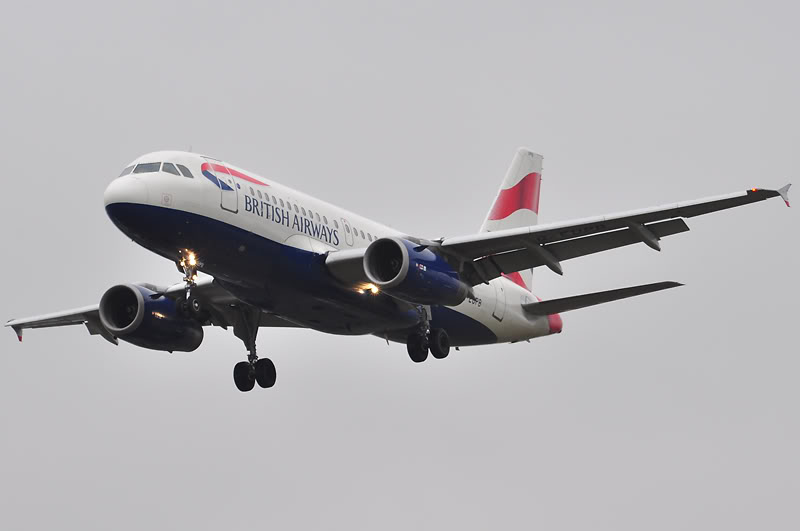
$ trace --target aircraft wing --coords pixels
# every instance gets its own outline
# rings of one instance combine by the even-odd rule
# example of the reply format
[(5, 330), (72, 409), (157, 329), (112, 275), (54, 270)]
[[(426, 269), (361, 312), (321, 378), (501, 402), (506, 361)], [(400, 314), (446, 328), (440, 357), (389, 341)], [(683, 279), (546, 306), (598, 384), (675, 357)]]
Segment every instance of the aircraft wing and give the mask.
[(572, 221), (539, 225), (444, 239), (437, 243), (436, 250), (460, 271), (463, 279), (474, 286), (502, 275), (543, 265), (562, 275), (561, 261), (637, 243), (643, 243), (656, 250), (660, 250), (659, 240), (663, 237), (690, 230), (682, 218), (689, 218), (765, 200), (774, 197), (782, 197), (788, 207), (788, 191), (790, 184), (778, 190), (771, 190), (755, 188), (741, 192), (627, 212)]
[(541, 316), (556, 314), (624, 299), (682, 286), (683, 284), (670, 281), (655, 283), (605, 291), (544, 301), (522, 304), (523, 310), (530, 315)]
[(28, 329), (45, 328), (63, 326), (85, 324), (88, 330), (91, 335), (100, 335), (112, 343), (117, 344), (117, 339), (110, 334), (100, 323), (98, 312), (98, 305), (93, 305), (80, 308), (20, 319), (10, 320), (6, 325), (14, 330), (18, 337), (19, 341), (22, 341), (23, 333), (23, 329)]
[[(99, 318), (99, 304), (80, 308), (25, 318), (11, 320), (4, 326), (11, 327), (22, 342), (23, 330), (85, 324), (91, 335), (100, 335), (105, 339), (114, 344), (118, 344), (118, 339), (105, 329)], [(200, 299), (211, 315), (208, 325), (215, 325), (225, 328), (234, 324), (235, 318), (231, 305), (240, 304), (239, 300), (215, 283), (212, 277), (204, 277), (198, 281), (196, 287), (192, 288), (192, 295)], [(151, 290), (176, 300), (184, 296), (184, 286), (182, 282), (166, 288), (161, 288), (147, 284), (140, 284)], [(298, 325), (287, 321), (274, 314), (262, 313), (259, 327), (297, 327)]]

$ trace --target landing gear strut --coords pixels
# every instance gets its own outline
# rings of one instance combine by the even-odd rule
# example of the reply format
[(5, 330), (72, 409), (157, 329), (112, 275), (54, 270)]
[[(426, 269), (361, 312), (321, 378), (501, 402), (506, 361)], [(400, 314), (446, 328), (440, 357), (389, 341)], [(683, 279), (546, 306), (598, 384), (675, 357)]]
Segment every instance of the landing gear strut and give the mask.
[(248, 306), (240, 306), (236, 321), (234, 325), (234, 334), (243, 341), (248, 351), (248, 360), (237, 363), (234, 367), (233, 374), (235, 385), (240, 391), (245, 392), (252, 390), (257, 382), (261, 388), (269, 388), (275, 385), (276, 379), (276, 370), (272, 361), (267, 358), (259, 359), (256, 353), (256, 339), (259, 327), (261, 315), (261, 309)]

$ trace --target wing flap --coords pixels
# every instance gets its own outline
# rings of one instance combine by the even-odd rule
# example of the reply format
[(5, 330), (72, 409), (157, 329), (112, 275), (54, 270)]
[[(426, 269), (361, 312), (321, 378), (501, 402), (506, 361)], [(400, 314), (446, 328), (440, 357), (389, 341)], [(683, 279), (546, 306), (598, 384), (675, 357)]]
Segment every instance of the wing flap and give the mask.
[(522, 306), (525, 312), (531, 315), (542, 316), (550, 315), (597, 305), (677, 287), (684, 285), (677, 282), (667, 281), (599, 292), (539, 302), (524, 304)]
[[(541, 247), (548, 251), (558, 262), (638, 243), (643, 240), (636, 230), (630, 228), (563, 241)], [(502, 272), (507, 274), (525, 269), (543, 266), (548, 266), (547, 260), (542, 258), (541, 254), (533, 252), (527, 248), (523, 248), (512, 251), (481, 258), (473, 262), (474, 267), (481, 269), (476, 283), (486, 281), (498, 277)], [(659, 239), (671, 235), (685, 232), (690, 229), (682, 219), (674, 219), (666, 221), (645, 225), (649, 232)]]

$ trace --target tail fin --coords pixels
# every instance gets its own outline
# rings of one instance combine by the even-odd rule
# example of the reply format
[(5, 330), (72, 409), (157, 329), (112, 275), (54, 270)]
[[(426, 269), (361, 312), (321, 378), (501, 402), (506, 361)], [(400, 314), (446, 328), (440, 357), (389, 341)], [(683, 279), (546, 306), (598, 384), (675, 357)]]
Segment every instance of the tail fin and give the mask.
[[(500, 189), (481, 227), (480, 232), (490, 232), (505, 229), (536, 225), (538, 221), (538, 217), (543, 157), (525, 148), (519, 148), (506, 174)], [(513, 280), (527, 289), (531, 288), (532, 270), (526, 270), (508, 276)]]

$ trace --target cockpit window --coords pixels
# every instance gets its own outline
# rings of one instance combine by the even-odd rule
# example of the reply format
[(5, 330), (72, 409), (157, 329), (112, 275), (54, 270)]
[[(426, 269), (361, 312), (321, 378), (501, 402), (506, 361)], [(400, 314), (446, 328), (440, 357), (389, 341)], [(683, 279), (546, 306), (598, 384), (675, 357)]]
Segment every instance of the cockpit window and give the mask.
[(158, 172), (160, 168), (161, 164), (159, 161), (154, 163), (146, 163), (138, 164), (133, 171), (134, 175), (135, 174)]
[(189, 178), (193, 178), (193, 176), (189, 169), (185, 166), (180, 164), (177, 164), (177, 166), (180, 171), (183, 175), (184, 176)]
[(131, 165), (122, 170), (122, 171), (119, 176), (121, 177), (122, 176), (129, 174), (133, 170), (134, 166), (135, 165)]
[(162, 171), (175, 175), (180, 176), (180, 174), (173, 164), (171, 163), (164, 163), (162, 167)]

